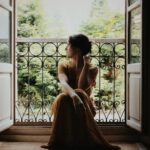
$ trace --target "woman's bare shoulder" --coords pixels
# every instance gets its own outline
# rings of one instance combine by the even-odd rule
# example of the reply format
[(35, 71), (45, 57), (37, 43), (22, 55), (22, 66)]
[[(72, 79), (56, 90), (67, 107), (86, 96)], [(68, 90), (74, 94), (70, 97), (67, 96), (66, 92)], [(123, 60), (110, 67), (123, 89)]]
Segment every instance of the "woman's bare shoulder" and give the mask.
[(58, 73), (66, 73), (68, 69), (68, 64), (65, 62), (59, 62), (58, 67)]
[(66, 68), (67, 67), (69, 63), (66, 61), (62, 62), (59, 62), (58, 67), (62, 68)]

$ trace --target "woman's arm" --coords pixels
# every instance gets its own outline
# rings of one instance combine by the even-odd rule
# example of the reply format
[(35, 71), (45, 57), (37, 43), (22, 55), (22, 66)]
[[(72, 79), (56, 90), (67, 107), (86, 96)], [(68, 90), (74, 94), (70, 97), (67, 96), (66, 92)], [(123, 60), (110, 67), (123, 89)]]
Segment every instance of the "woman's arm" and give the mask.
[(98, 68), (96, 67), (92, 67), (91, 64), (91, 60), (90, 56), (87, 55), (83, 57), (84, 61), (84, 65), (80, 75), (79, 77), (78, 84), (78, 88), (80, 88), (84, 90), (88, 88), (89, 86), (93, 85), (94, 81), (95, 82), (98, 71)]
[(89, 74), (88, 76), (89, 72), (90, 64), (86, 63), (85, 63), (81, 72), (81, 73), (79, 77), (78, 84), (78, 88), (83, 89), (83, 90), (87, 88), (89, 85)]
[(68, 83), (68, 78), (63, 69), (64, 66), (61, 64), (58, 66), (58, 77), (64, 92), (65, 92), (73, 99), (73, 103), (76, 111), (76, 106), (79, 104), (83, 104), (83, 103), (79, 96), (75, 93), (74, 89), (72, 89), (70, 85)]
[(66, 93), (71, 97), (74, 92), (74, 91), (67, 82), (68, 80), (67, 81), (67, 76), (65, 74), (61, 73), (57, 75), (59, 76), (58, 77), (61, 85), (64, 92)]

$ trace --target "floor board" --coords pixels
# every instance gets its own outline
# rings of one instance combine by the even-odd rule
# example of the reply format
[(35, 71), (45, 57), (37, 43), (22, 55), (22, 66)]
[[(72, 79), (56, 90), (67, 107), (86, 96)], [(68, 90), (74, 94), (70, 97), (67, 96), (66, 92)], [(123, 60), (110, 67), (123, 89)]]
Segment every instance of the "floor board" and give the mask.
[[(40, 147), (42, 145), (47, 143), (33, 142), (0, 142), (0, 150), (44, 150), (44, 149)], [(111, 144), (117, 145), (121, 147), (121, 150), (147, 150), (142, 144), (138, 143), (113, 143)]]

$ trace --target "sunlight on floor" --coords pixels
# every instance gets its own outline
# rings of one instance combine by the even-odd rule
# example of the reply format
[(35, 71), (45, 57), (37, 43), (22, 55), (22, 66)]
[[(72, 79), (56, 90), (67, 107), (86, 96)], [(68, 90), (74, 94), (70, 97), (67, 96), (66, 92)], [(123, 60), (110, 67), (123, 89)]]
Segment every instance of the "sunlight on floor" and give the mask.
[[(40, 147), (40, 146), (44, 144), (45, 144), (47, 143), (33, 142), (0, 142), (0, 150), (45, 150)], [(121, 147), (121, 150), (147, 150), (142, 144), (138, 143), (124, 143), (120, 142), (122, 143), (112, 143), (113, 145), (117, 145)]]

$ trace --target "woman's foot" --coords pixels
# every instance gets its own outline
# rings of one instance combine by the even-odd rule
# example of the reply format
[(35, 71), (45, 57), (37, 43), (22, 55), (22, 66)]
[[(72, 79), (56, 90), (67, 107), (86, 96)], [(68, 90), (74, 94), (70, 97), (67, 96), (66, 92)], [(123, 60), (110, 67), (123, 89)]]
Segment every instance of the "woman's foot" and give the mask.
[(49, 145), (41, 145), (41, 148), (48, 149), (50, 149)]
[(120, 150), (122, 149), (118, 146), (115, 146), (113, 145), (109, 148), (112, 150)]

